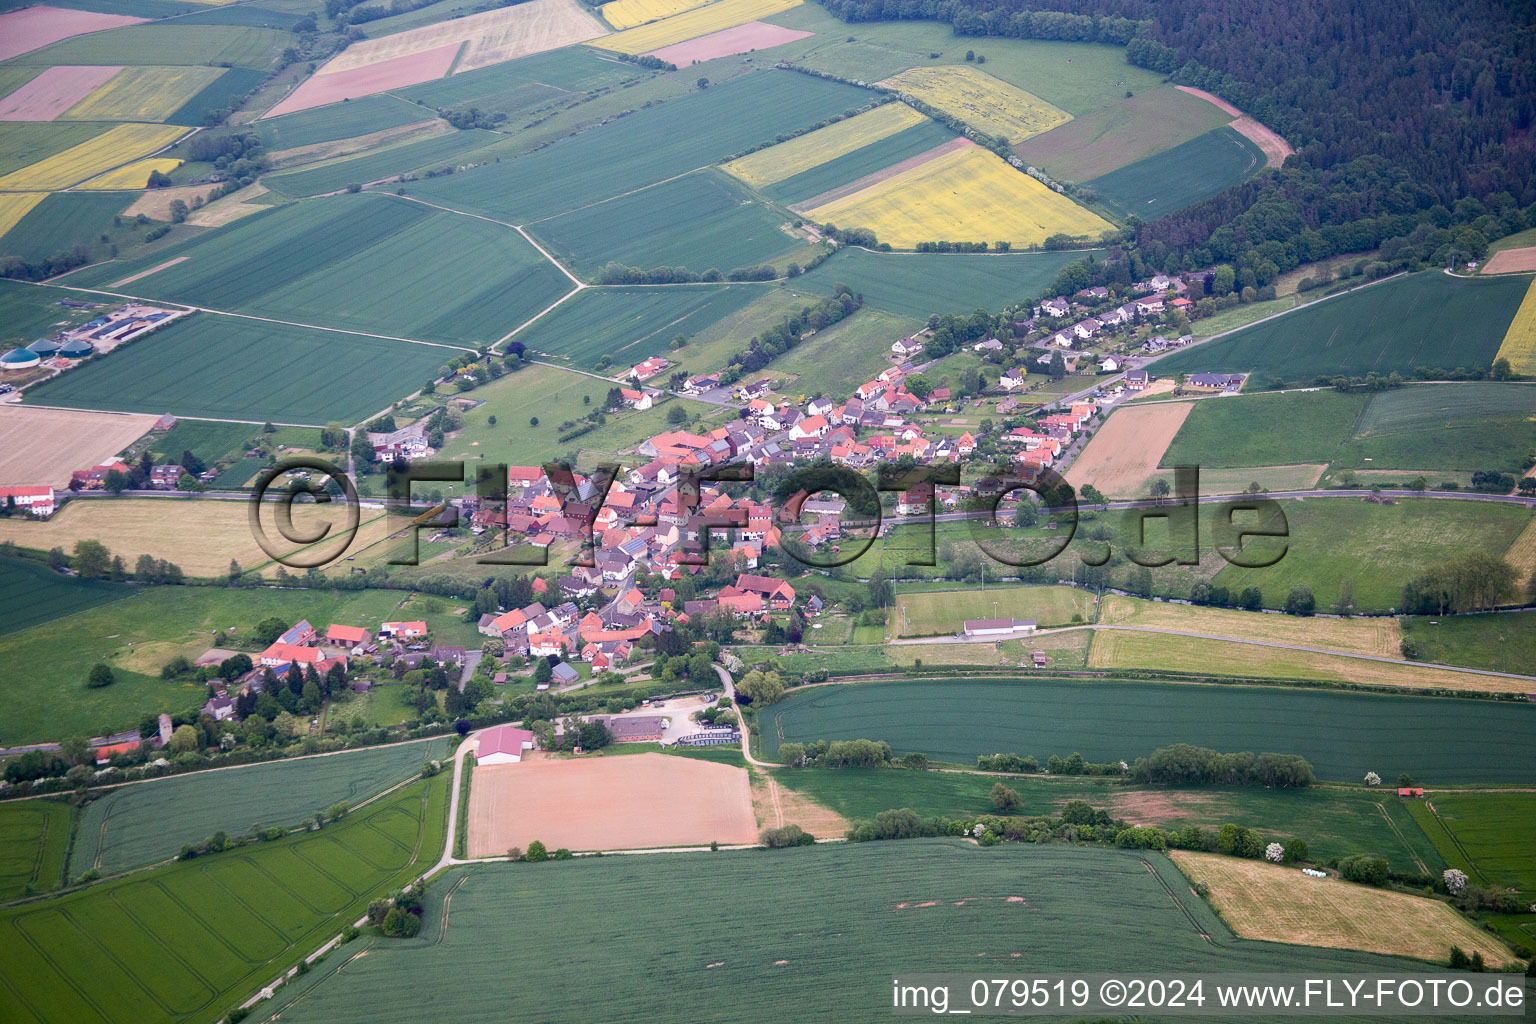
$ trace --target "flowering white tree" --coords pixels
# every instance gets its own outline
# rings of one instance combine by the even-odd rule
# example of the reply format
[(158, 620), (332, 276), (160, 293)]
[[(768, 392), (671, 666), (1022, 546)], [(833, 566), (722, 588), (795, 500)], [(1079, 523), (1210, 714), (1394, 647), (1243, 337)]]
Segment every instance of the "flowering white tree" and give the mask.
[(1369, 786), (1381, 785), (1381, 779), (1379, 775), (1373, 771), (1368, 771), (1364, 778), (1364, 782)]
[(1280, 863), (1284, 856), (1284, 850), (1281, 844), (1277, 842), (1270, 842), (1265, 849), (1265, 856), (1268, 861), (1275, 863)]
[(1452, 895), (1460, 895), (1465, 890), (1468, 880), (1467, 876), (1462, 871), (1452, 868), (1445, 871), (1443, 875), (1443, 879), (1447, 889)]

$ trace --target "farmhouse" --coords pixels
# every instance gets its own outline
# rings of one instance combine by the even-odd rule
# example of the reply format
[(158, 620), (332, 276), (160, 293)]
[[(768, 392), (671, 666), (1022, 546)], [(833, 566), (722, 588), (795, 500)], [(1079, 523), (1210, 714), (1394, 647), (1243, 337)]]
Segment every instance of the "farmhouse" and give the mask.
[(640, 412), (652, 408), (653, 402), (651, 395), (645, 391), (626, 388), (620, 388), (621, 393), (624, 403), (631, 408)]
[(1236, 374), (1198, 373), (1189, 375), (1186, 382), (1188, 387), (1204, 390), (1218, 390), (1230, 392), (1236, 392), (1241, 388), (1245, 380), (1245, 375)]
[(381, 624), (379, 630), (380, 637), (402, 639), (418, 638), (427, 635), (427, 627), (425, 621), (412, 621), (408, 622), (386, 622)]
[(54, 513), (56, 506), (54, 490), (51, 486), (18, 486), (14, 487), (0, 487), (0, 503), (7, 507), (13, 505), (28, 512), (35, 517), (46, 518)]
[(983, 636), (1004, 635), (1019, 631), (1026, 632), (1033, 632), (1037, 626), (1036, 620), (1018, 620), (1010, 618), (965, 620), (963, 625), (965, 636)]
[(489, 766), (521, 762), (525, 752), (534, 749), (534, 736), (531, 731), (503, 725), (488, 730), (479, 737), (476, 759), (477, 766)]
[(664, 732), (670, 721), (662, 716), (615, 716), (604, 720), (615, 742), (621, 743), (634, 742), (660, 742)]
[(632, 367), (627, 375), (638, 382), (643, 382), (652, 378), (661, 373), (671, 365), (667, 359), (657, 356), (653, 356)]
[(915, 355), (922, 351), (924, 345), (919, 341), (912, 338), (905, 338), (893, 343), (891, 347), (892, 354), (900, 358), (907, 358)]

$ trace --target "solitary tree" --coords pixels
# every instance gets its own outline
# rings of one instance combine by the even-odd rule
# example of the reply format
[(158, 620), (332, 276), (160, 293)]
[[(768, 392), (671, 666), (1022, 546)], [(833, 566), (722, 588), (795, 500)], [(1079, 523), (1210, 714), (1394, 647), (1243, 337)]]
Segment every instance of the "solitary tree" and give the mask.
[(104, 663), (96, 663), (89, 671), (86, 682), (89, 688), (100, 688), (111, 685), (115, 680), (115, 676), (111, 667)]
[(996, 782), (992, 788), (989, 795), (994, 808), (1001, 813), (1014, 813), (1023, 803), (1018, 792), (1006, 786), (1001, 782)]
[(1273, 863), (1280, 863), (1285, 856), (1285, 851), (1283, 846), (1277, 842), (1270, 842), (1265, 848), (1264, 855), (1267, 860)]
[(72, 565), (82, 578), (91, 579), (103, 578), (109, 574), (111, 566), (111, 556), (107, 548), (99, 541), (87, 539), (76, 541), (73, 554)]
[(1451, 895), (1458, 896), (1464, 892), (1468, 882), (1467, 874), (1457, 869), (1451, 868), (1444, 871), (1443, 880), (1447, 890)]

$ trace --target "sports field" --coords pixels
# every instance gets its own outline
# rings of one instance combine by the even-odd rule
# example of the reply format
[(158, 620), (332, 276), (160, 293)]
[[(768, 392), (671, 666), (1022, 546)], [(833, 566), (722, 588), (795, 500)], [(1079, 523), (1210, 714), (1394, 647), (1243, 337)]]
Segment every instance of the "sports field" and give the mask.
[(626, 29), (681, 13), (703, 5), (706, 0), (615, 0), (602, 5), (599, 10), (603, 18), (616, 30)]
[(1472, 882), (1486, 886), (1506, 886), (1526, 891), (1536, 890), (1536, 868), (1529, 853), (1536, 841), (1536, 795), (1528, 792), (1506, 792), (1462, 793), (1445, 791), (1432, 793), (1425, 801), (1409, 801), (1407, 807), (1449, 864), (1466, 872)]
[(148, 1023), (212, 1019), (272, 979), (278, 971), (319, 946), (364, 912), (369, 900), (401, 885), (440, 854), (443, 844), (447, 776), (420, 783), (320, 831), (193, 860), (91, 887), (46, 902), (21, 905), (0, 913), (0, 960), (6, 963), (5, 1019), (21, 1021), (124, 1019)]
[(1091, 236), (1112, 228), (1107, 222), (1010, 166), (989, 151), (967, 143), (848, 196), (804, 210), (805, 216), (818, 222), (873, 229), (878, 239), (899, 248), (914, 248), (919, 242), (942, 240), (986, 241), (1005, 240), (1019, 247), (1041, 243), (1051, 235)]
[(747, 773), (742, 767), (656, 753), (644, 753), (620, 758), (544, 759), (476, 768), (470, 795), (468, 853), (469, 857), (502, 856), (513, 846), (523, 849), (537, 839), (551, 849), (602, 850), (706, 845), (714, 840), (727, 845), (755, 842), (757, 833)]
[[(1057, 845), (978, 848), (958, 840), (935, 839), (717, 855), (718, 868), (733, 875), (750, 871), (754, 883), (731, 895), (732, 914), (719, 914), (719, 892), (700, 881), (696, 857), (592, 857), (556, 865), (496, 864), (454, 869), (430, 892), (423, 932), (439, 942), (377, 946), (364, 957), (332, 956), (319, 982), (282, 1012), (280, 1020), (391, 1024), (419, 1019), (419, 1004), (451, 1005), (468, 1018), (495, 1016), (511, 1003), (532, 1019), (660, 1019), (672, 1021), (757, 1021), (813, 1014), (863, 1020), (890, 1013), (890, 979), (917, 962), (935, 971), (1016, 975), (1022, 962), (1039, 971), (1424, 970), (1423, 966), (1360, 953), (1327, 952), (1236, 939), (1163, 855)], [(538, 921), (560, 920), (560, 932), (540, 943), (520, 941)], [(476, 954), (489, 946), (505, 952), (494, 958)], [(451, 890), (451, 916), (443, 912)]]
[(147, 124), (122, 124), (111, 128), (92, 138), (39, 161), (0, 177), (0, 190), (49, 190), (66, 188), (102, 172), (154, 152), (169, 145), (186, 132), (182, 127)]
[(755, 188), (784, 180), (922, 123), (927, 119), (915, 110), (901, 103), (889, 103), (723, 165), (723, 169)]
[(407, 186), (410, 194), (438, 204), (519, 224), (563, 213), (709, 165), (782, 134), (792, 133), (869, 101), (867, 92), (845, 84), (774, 69), (761, 69), (652, 106), (519, 157)]
[(0, 558), (0, 594), (4, 595), (0, 608), (0, 634), (9, 634), (98, 605), (113, 602), (132, 595), (135, 591), (123, 585), (63, 575), (36, 561), (12, 557)]
[(170, 777), (113, 788), (85, 806), (70, 860), (71, 877), (93, 868), (108, 874), (173, 858), (185, 843), (196, 843), (220, 830), (232, 836), (245, 836), (259, 827), (300, 825), (339, 801), (353, 807), (416, 775), (429, 760), (447, 761), (454, 745), (447, 737)]
[(1192, 882), (1204, 882), (1210, 886), (1210, 900), (1226, 924), (1241, 937), (1296, 945), (1365, 951), (1437, 962), (1445, 958), (1453, 944), (1468, 952), (1478, 951), (1490, 965), (1504, 965), (1515, 959), (1504, 945), (1440, 900), (1351, 883), (1337, 877), (1319, 879), (1302, 876), (1297, 868), (1211, 853), (1177, 850), (1168, 854)]
[(1085, 255), (1081, 251), (1007, 254), (931, 254), (879, 253), (861, 249), (844, 249), (800, 280), (807, 286), (830, 292), (837, 282), (845, 283), (864, 295), (866, 304), (910, 317), (923, 318), (941, 312), (1000, 307), (1021, 294), (1036, 294), (1050, 283), (1063, 266)]
[(1310, 382), (1318, 374), (1412, 373), (1415, 367), (1444, 368), (1490, 366), (1529, 288), (1524, 278), (1458, 279), (1433, 270), (1397, 278), (1329, 298), (1157, 362), (1159, 375), (1207, 371), (1256, 372), (1265, 380), (1275, 377)]
[(1508, 358), (1512, 371), (1522, 374), (1536, 374), (1536, 280), (1533, 280), (1501, 343), (1495, 358)]
[(37, 403), (77, 408), (178, 415), (316, 425), (336, 420), (356, 422), (409, 393), (459, 350), (210, 314), (198, 314), (165, 327), (102, 360), (95, 360), (28, 392)]
[(705, 6), (691, 9), (656, 22), (594, 40), (587, 45), (629, 54), (642, 54), (773, 15), (798, 5), (802, 0), (718, 0)]
[(1042, 628), (1069, 624), (1075, 616), (1084, 621), (1093, 621), (1095, 601), (1091, 592), (1069, 587), (1001, 587), (987, 590), (921, 591), (899, 594), (892, 613), (893, 635), (901, 637), (929, 636), (962, 632), (964, 620), (998, 618), (1035, 619)]
[[(1395, 662), (1382, 662), (1244, 643), (1232, 640), (1113, 630), (1096, 630), (1087, 660), (1088, 667), (1099, 669), (1147, 669), (1227, 676), (1330, 681), (1366, 685), (1436, 690), (1445, 689), (1483, 693), (1527, 693), (1531, 680), (1466, 673)], [(1184, 628), (1197, 632), (1192, 622)], [(1301, 641), (1298, 646), (1315, 646)]]
[(1173, 87), (1164, 86), (1142, 92), (1058, 126), (1016, 145), (1015, 152), (1028, 163), (1040, 168), (1058, 180), (1077, 182), (1095, 178), (1166, 150), (1228, 123), (1232, 117), (1212, 104)]
[(125, 67), (62, 115), (67, 120), (100, 121), (158, 122), (167, 120), (189, 100), (211, 84), (224, 73), (224, 68), (195, 66), (173, 67)]
[(530, 349), (554, 357), (578, 369), (591, 369), (603, 355), (611, 356), (614, 375), (652, 355), (665, 353), (676, 334), (692, 335), (745, 306), (763, 293), (763, 285), (742, 284), (738, 285), (696, 285), (665, 287), (611, 287), (584, 291), (558, 307), (514, 338)]
[(1358, 654), (1394, 658), (1399, 657), (1400, 628), (1397, 619), (1379, 617), (1350, 619), (1288, 616), (1152, 601), (1106, 593), (1103, 599), (1099, 621), (1106, 624), (1157, 628), (1238, 639), (1305, 646)]
[(79, 188), (86, 190), (138, 190), (147, 188), (150, 177), (153, 172), (168, 173), (181, 165), (183, 161), (176, 158), (146, 158), (107, 172), (82, 183)]
[(1408, 771), (1422, 783), (1456, 785), (1483, 782), (1528, 782), (1536, 777), (1536, 751), (1528, 741), (1536, 709), (1523, 704), (1265, 686), (994, 680), (941, 680), (821, 686), (793, 693), (761, 714), (764, 757), (773, 758), (780, 742), (865, 738), (887, 741), (898, 754), (916, 750), (940, 760), (973, 765), (977, 755), (1010, 752), (1039, 758), (1081, 752), (1087, 761), (1134, 760), (1170, 743), (1183, 742), (1225, 751), (1295, 753), (1308, 759), (1321, 779), (1356, 782), (1372, 769), (1386, 779)]
[(24, 801), (12, 801), (0, 804), (0, 901), (7, 901), (59, 888), (65, 879), (65, 858), (69, 843), (72, 809), (66, 802), (50, 799)]
[(1100, 202), (1118, 214), (1149, 220), (1172, 213), (1216, 195), (1262, 169), (1267, 158), (1258, 145), (1230, 127), (1221, 127), (1166, 150), (1085, 182), (1097, 195)]
[(768, 263), (807, 244), (803, 234), (788, 232), (785, 218), (769, 206), (748, 196), (734, 180), (707, 169), (527, 226), (529, 231), (550, 243), (557, 255), (570, 255), (579, 269), (591, 274), (609, 261), (647, 268), (659, 266), (685, 267), (699, 273), (713, 268), (725, 273), (734, 268)]
[(939, 67), (910, 69), (877, 84), (915, 98), (999, 140), (1018, 143), (1052, 129), (1070, 120), (1071, 115), (1034, 95), (969, 65), (950, 65)]

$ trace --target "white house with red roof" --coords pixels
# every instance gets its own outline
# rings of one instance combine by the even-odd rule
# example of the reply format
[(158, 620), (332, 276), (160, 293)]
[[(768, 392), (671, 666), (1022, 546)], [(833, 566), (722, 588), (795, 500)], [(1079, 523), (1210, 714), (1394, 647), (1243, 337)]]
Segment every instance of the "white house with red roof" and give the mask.
[(324, 639), (327, 645), (354, 648), (367, 642), (369, 634), (365, 628), (336, 624), (330, 624)]
[(56, 508), (55, 492), (52, 486), (22, 486), (0, 487), (0, 505), (9, 505), (12, 501), (17, 508), (24, 509), (35, 517), (46, 518), (52, 515)]
[(502, 725), (487, 730), (480, 735), (476, 754), (476, 766), (491, 766), (521, 762), (526, 752), (535, 748), (534, 734), (530, 730), (515, 728), (509, 725)]

